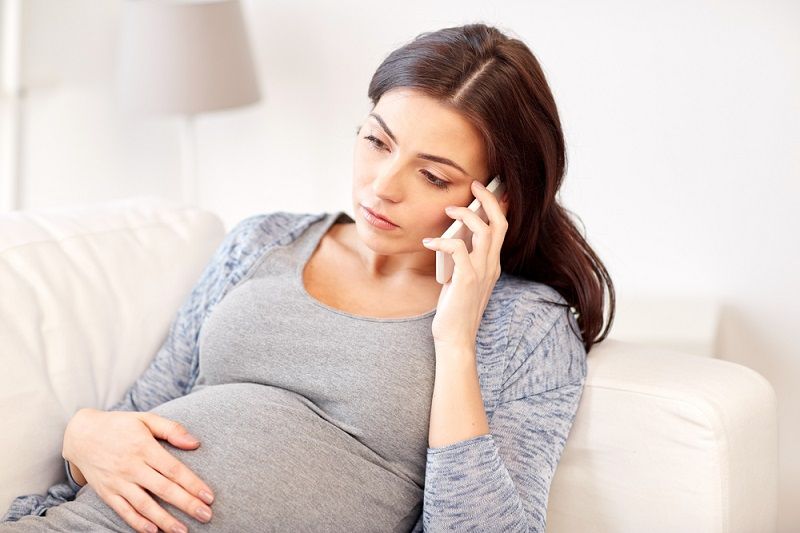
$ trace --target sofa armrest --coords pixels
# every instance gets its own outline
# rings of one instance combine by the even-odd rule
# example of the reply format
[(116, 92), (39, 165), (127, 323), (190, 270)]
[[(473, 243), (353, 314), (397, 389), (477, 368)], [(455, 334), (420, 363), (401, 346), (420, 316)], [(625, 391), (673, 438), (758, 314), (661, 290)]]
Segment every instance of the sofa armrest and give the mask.
[(650, 347), (640, 344), (609, 339), (593, 347), (588, 357), (587, 383), (568, 442), (552, 483), (548, 511), (548, 531), (652, 531), (735, 532), (775, 531), (777, 516), (777, 403), (773, 388), (763, 376), (741, 364)]

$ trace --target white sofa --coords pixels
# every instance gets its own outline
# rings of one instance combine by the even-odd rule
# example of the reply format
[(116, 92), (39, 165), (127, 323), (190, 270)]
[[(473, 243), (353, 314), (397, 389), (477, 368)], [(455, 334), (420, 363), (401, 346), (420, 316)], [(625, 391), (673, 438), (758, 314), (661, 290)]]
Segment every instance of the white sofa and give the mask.
[[(85, 405), (105, 409), (116, 401), (145, 368), (167, 334), (169, 324), (226, 232), (215, 213), (153, 197), (140, 198), (59, 209), (0, 213), (0, 411), (4, 427), (0, 437), (0, 515), (17, 494), (43, 492), (65, 474), (60, 454), (64, 427), (74, 412)], [(770, 383), (754, 371), (734, 363), (609, 339), (593, 347), (588, 359), (588, 379), (577, 417), (552, 483), (548, 508), (548, 532), (770, 532), (776, 528), (777, 482), (777, 438), (776, 399)]]

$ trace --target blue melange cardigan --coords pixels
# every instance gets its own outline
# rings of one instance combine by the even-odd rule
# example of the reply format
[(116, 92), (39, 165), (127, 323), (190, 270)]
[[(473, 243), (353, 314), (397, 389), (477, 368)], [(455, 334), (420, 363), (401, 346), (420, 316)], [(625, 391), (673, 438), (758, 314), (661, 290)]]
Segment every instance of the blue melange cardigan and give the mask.
[[(423, 509), (412, 532), (455, 530), (463, 531), (544, 532), (550, 484), (578, 408), (586, 377), (586, 354), (574, 315), (562, 296), (550, 286), (501, 273), (480, 323), (476, 344), (480, 385), (491, 433), (427, 451)], [(251, 216), (238, 223), (225, 237), (169, 327), (168, 336), (147, 369), (110, 410), (144, 411), (190, 392), (198, 373), (198, 336), (204, 321), (221, 299), (273, 248), (291, 243), (311, 225), (325, 217), (327, 213), (305, 214), (275, 212)], [(23, 495), (14, 500), (2, 521), (14, 521), (27, 514), (43, 515), (49, 507), (74, 499), (79, 488), (65, 463), (67, 482), (51, 486), (45, 495)]]

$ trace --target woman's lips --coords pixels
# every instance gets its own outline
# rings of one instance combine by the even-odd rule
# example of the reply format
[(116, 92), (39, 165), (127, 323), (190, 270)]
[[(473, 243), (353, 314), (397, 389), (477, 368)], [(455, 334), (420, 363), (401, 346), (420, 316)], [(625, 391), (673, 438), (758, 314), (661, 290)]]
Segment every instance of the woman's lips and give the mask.
[(364, 216), (366, 220), (375, 226), (384, 229), (390, 229), (399, 227), (388, 219), (361, 205), (364, 212)]

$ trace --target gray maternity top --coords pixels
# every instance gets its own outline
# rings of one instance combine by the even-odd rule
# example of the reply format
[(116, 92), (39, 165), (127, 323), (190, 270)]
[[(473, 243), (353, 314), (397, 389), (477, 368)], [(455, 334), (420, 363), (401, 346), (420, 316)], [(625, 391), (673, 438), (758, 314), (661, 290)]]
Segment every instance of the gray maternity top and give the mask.
[[(156, 500), (193, 531), (411, 531), (422, 509), (429, 419), (436, 359), (430, 326), (436, 310), (408, 318), (373, 318), (358, 316), (329, 307), (308, 294), (302, 282), (303, 268), (331, 224), (352, 221), (346, 214), (333, 213), (310, 226), (298, 239), (265, 255), (250, 277), (231, 289), (204, 323), (200, 335), (199, 375), (191, 393), (155, 407), (150, 411), (180, 422), (203, 443), (197, 450), (182, 450), (158, 441), (215, 491), (212, 521), (204, 525), (161, 500)], [(83, 519), (119, 532), (131, 530), (87, 485), (81, 489), (75, 500), (49, 509), (46, 519), (76, 526)]]

